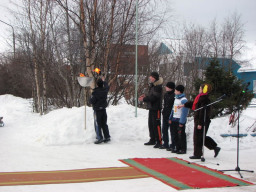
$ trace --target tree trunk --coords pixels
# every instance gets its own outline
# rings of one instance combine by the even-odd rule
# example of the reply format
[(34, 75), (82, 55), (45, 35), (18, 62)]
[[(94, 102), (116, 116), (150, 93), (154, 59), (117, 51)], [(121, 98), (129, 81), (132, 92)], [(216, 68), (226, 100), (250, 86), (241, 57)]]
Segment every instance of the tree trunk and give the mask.
[(32, 26), (31, 11), (31, 1), (29, 0), (29, 10), (28, 17), (29, 15), (30, 28), (32, 35), (32, 42), (33, 56), (34, 72), (35, 83), (36, 87), (37, 99), (37, 107), (36, 111), (40, 113), (41, 116), (42, 114), (42, 109), (41, 102), (40, 91), (39, 74), (39, 67), (38, 62), (36, 58), (36, 50), (35, 33)]
[[(68, 43), (68, 47), (70, 67), (70, 73), (72, 82), (71, 85), (71, 89), (69, 89), (69, 94), (70, 98), (71, 106), (78, 106), (77, 102), (76, 91), (76, 77), (74, 73), (73, 57), (71, 53), (71, 41), (70, 30), (69, 17), (68, 10), (67, 8), (66, 10), (66, 19), (67, 27)], [(66, 7), (68, 8), (68, 5), (67, 0), (66, 1)], [(71, 91), (72, 89), (72, 93)]]
[(43, 70), (43, 113), (45, 114), (48, 110), (47, 95), (47, 81), (46, 72), (44, 68)]
[(117, 0), (114, 0), (112, 5), (111, 12), (111, 23), (109, 28), (107, 42), (106, 46), (106, 50), (104, 58), (104, 67), (103, 72), (106, 73), (107, 73), (108, 65), (108, 59), (111, 46), (111, 42), (113, 30), (114, 14), (115, 7), (116, 1)]
[(39, 69), (38, 64), (36, 60), (35, 56), (33, 56), (34, 68), (35, 86), (36, 85), (37, 101), (37, 107), (36, 111), (40, 113), (40, 115), (44, 114), (42, 112), (42, 107), (41, 105), (42, 101), (41, 103), (40, 90), (39, 75), (38, 76)]

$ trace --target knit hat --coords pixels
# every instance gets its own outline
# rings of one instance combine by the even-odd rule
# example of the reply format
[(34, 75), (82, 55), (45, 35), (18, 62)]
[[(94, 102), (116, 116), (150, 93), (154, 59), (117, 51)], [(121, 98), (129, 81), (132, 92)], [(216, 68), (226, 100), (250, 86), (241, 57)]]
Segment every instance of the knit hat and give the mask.
[(103, 87), (103, 83), (102, 79), (98, 79), (96, 83), (98, 87)]
[(159, 74), (157, 72), (153, 72), (149, 75), (151, 76), (157, 80), (159, 80)]
[(169, 89), (174, 89), (175, 87), (175, 83), (173, 82), (167, 82), (166, 87), (171, 88)]
[(176, 86), (175, 90), (176, 88), (176, 90), (181, 92), (182, 93), (183, 93), (185, 88), (184, 87), (183, 85), (179, 85), (177, 86)]

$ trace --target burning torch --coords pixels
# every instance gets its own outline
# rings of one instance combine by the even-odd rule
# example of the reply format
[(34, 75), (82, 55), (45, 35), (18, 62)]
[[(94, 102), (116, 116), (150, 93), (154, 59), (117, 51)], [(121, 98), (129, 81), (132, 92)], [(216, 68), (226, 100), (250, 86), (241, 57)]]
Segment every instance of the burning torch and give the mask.
[(93, 71), (97, 73), (99, 75), (101, 75), (101, 70), (99, 68), (95, 68)]

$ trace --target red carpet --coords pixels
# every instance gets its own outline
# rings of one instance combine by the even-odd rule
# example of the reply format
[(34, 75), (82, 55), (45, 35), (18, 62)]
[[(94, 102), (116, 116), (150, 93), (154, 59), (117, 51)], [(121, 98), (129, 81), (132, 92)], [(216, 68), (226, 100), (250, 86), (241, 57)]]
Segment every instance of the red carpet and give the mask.
[(190, 164), (186, 161), (176, 158), (133, 158), (135, 159), (130, 159), (120, 160), (123, 162), (159, 180), (170, 186), (179, 190), (185, 189), (202, 188), (225, 187), (240, 186), (253, 185), (251, 183), (226, 175), (221, 172), (202, 166), (195, 164)]

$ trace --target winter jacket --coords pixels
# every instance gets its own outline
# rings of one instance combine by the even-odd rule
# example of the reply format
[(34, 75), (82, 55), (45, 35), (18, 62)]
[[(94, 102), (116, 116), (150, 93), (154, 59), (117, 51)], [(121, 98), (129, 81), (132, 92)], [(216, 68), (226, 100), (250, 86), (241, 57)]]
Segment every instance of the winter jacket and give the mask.
[(146, 97), (144, 97), (143, 102), (146, 102), (147, 104), (147, 109), (152, 110), (161, 110), (162, 106), (162, 90), (163, 78), (160, 77), (159, 80), (155, 81), (154, 83), (150, 83), (149, 89), (148, 93)]
[[(194, 120), (195, 124), (200, 125), (202, 126), (204, 122), (204, 109), (200, 109), (202, 110), (195, 110), (194, 115)], [(210, 103), (210, 100), (208, 95), (201, 95), (196, 105), (196, 109), (198, 109), (207, 105)], [(206, 109), (206, 122), (210, 122), (211, 107), (209, 105)], [(190, 101), (186, 103), (185, 102), (184, 107), (189, 108), (191, 109), (193, 105), (193, 101)]]
[(96, 110), (101, 110), (106, 108), (108, 104), (107, 103), (107, 95), (109, 90), (109, 86), (108, 86), (107, 82), (104, 81), (103, 86), (104, 87), (98, 87), (93, 90), (92, 95), (90, 99), (90, 103), (93, 105), (93, 109)]
[(179, 94), (181, 95), (177, 95), (176, 94), (175, 99), (172, 111), (170, 115), (169, 120), (177, 122), (179, 122), (179, 124), (185, 125), (187, 120), (187, 117), (189, 110), (188, 108), (184, 107), (178, 109), (177, 106), (185, 104), (187, 101), (186, 96), (185, 98), (185, 94)]
[(175, 98), (174, 90), (170, 91), (169, 91), (164, 94), (164, 102), (162, 114), (163, 114), (163, 118), (168, 119), (171, 113), (173, 106), (173, 105)]

